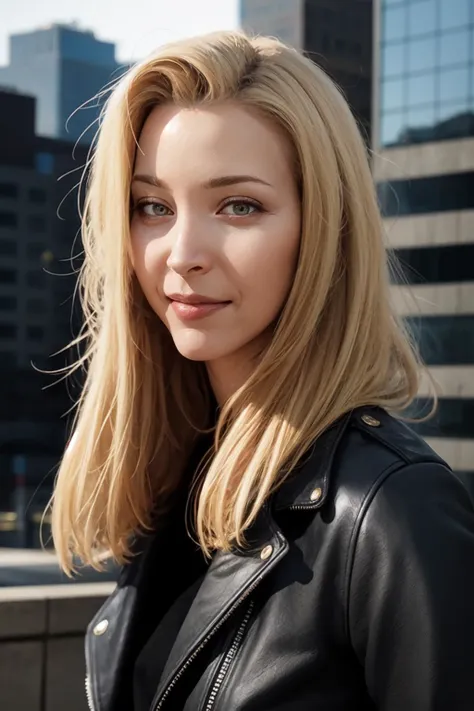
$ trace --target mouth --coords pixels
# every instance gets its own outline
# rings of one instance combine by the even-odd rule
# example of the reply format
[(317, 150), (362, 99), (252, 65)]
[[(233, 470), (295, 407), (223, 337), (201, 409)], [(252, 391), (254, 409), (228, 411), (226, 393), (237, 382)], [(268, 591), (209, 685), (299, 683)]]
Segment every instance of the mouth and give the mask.
[(233, 302), (229, 301), (197, 301), (191, 304), (189, 300), (183, 301), (172, 298), (168, 298), (171, 307), (175, 313), (180, 319), (185, 321), (201, 319), (211, 315), (229, 306)]

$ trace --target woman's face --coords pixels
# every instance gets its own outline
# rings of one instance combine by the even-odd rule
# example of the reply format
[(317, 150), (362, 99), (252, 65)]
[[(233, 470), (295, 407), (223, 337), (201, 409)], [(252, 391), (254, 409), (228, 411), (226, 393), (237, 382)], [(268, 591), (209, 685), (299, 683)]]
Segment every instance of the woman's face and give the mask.
[(210, 362), (236, 355), (252, 357), (264, 346), (289, 292), (296, 265), (300, 235), (300, 203), (292, 167), (292, 155), (286, 138), (268, 121), (236, 104), (228, 103), (209, 107), (182, 109), (172, 106), (157, 107), (147, 119), (139, 140), (132, 187), (133, 211), (131, 225), (133, 264), (140, 285), (151, 307), (168, 328), (179, 352), (188, 359)]

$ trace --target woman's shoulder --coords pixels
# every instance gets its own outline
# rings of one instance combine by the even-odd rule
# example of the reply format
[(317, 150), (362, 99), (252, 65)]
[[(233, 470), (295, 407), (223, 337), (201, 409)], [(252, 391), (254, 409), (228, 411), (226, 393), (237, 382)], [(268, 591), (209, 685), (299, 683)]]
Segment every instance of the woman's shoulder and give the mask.
[(334, 458), (332, 470), (333, 485), (337, 487), (348, 487), (354, 494), (358, 493), (366, 504), (383, 488), (398, 487), (409, 487), (415, 494), (444, 485), (446, 481), (451, 486), (464, 488), (448, 464), (414, 429), (410, 424), (378, 407), (364, 407), (353, 411), (348, 417)]

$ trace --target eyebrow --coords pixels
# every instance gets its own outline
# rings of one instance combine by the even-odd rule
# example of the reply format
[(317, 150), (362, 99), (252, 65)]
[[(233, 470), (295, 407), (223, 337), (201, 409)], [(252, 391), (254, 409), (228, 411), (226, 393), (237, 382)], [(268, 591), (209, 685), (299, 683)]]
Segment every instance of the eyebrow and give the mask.
[[(256, 183), (271, 187), (271, 184), (257, 177), (249, 175), (229, 175), (210, 179), (203, 184), (203, 187), (207, 189), (213, 189), (231, 186), (244, 183)], [(156, 187), (162, 189), (170, 191), (169, 187), (166, 183), (155, 176), (144, 174), (135, 174), (132, 179), (132, 182), (142, 182)]]

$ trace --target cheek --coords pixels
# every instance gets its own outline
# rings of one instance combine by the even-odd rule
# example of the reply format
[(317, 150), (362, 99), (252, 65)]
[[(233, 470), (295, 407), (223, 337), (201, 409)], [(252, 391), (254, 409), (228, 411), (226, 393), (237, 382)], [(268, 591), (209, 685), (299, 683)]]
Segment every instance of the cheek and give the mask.
[(282, 300), (286, 297), (293, 280), (299, 251), (300, 234), (299, 223), (293, 223), (287, 227), (280, 225), (263, 236), (252, 255), (248, 254), (246, 262), (244, 279), (246, 290), (249, 296), (257, 296), (263, 299), (261, 303), (274, 304), (278, 309), (281, 305)]
[(152, 306), (156, 306), (153, 302), (156, 298), (157, 292), (157, 288), (160, 282), (160, 275), (162, 271), (162, 260), (160, 252), (157, 248), (156, 241), (146, 240), (134, 235), (131, 241), (131, 256), (133, 268), (139, 283), (145, 295)]

